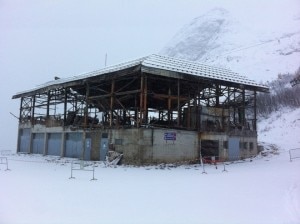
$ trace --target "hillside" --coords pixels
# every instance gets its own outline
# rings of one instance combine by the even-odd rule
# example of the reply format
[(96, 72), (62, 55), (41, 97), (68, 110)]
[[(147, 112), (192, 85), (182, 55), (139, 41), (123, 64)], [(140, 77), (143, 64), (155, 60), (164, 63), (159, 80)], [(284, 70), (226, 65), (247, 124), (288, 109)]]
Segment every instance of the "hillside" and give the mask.
[[(253, 24), (240, 21), (223, 8), (216, 8), (196, 18), (182, 28), (166, 46), (159, 53), (169, 56), (181, 58), (227, 68), (244, 75), (259, 82), (261, 81), (270, 85), (271, 93), (264, 99), (259, 97), (259, 114), (262, 110), (258, 124), (259, 130), (258, 136), (261, 143), (276, 144), (281, 148), (286, 149), (296, 147), (300, 147), (300, 142), (295, 134), (300, 132), (300, 110), (297, 109), (298, 105), (291, 105), (292, 100), (295, 100), (299, 91), (294, 93), (293, 99), (291, 99), (287, 90), (291, 87), (288, 80), (283, 84), (278, 75), (287, 73), (294, 74), (300, 65), (300, 15), (293, 15), (280, 23), (273, 22), (272, 26), (264, 27), (259, 24)], [(276, 95), (276, 104), (269, 105)], [(287, 79), (292, 79), (292, 75), (283, 76)], [(261, 101), (267, 99), (268, 103)]]
[(300, 148), (300, 140), (299, 136), (300, 130), (300, 108), (295, 109), (289, 108), (284, 108), (279, 111), (271, 113), (268, 118), (260, 117), (258, 124), (258, 140), (262, 145), (267, 144), (274, 144), (280, 148), (280, 149), (285, 150), (296, 148)]
[(240, 21), (223, 8), (216, 8), (203, 15), (196, 18), (182, 28), (159, 53), (169, 56), (181, 58), (227, 68), (247, 76), (252, 79), (263, 82), (274, 79), (280, 73), (295, 72), (300, 64), (300, 15), (291, 15), (291, 18), (284, 21), (280, 24), (275, 23), (268, 27), (263, 27), (258, 24), (251, 24), (251, 18), (248, 22)]

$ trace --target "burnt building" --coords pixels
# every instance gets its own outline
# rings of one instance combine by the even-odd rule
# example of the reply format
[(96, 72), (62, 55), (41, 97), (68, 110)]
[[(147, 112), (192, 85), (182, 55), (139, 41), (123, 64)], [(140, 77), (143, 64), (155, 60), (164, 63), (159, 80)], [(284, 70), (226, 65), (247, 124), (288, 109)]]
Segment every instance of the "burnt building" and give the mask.
[(215, 156), (220, 159), (233, 160), (257, 154), (256, 98), (257, 92), (268, 92), (268, 88), (230, 70), (158, 55), (151, 55), (146, 57), (69, 78), (57, 78), (30, 90), (17, 93), (11, 98), (20, 100), (17, 152), (81, 158), (88, 160), (104, 160), (108, 151), (115, 151), (123, 154), (123, 162), (129, 164), (168, 163), (199, 160), (200, 155), (205, 156)]

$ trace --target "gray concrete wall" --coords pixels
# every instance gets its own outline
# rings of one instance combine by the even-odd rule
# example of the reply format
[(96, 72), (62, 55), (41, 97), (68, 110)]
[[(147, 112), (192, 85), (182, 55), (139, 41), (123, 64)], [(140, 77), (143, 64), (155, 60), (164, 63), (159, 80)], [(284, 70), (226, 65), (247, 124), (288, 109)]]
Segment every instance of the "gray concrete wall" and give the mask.
[[(197, 132), (178, 130), (170, 130), (156, 129), (154, 132), (153, 160), (153, 161), (158, 162), (170, 163), (183, 161), (190, 162), (194, 161), (199, 158), (198, 141), (198, 136)], [(165, 140), (164, 135), (167, 133), (176, 133), (176, 140)]]
[[(198, 143), (197, 133), (195, 132), (177, 130), (142, 128), (137, 129), (126, 129), (112, 130), (110, 137), (115, 150), (118, 152), (123, 153), (123, 162), (127, 164), (139, 164), (162, 163), (172, 163), (182, 161), (193, 161), (198, 158)], [(177, 136), (174, 140), (165, 140), (165, 133), (171, 133)]]
[[(130, 128), (128, 129), (110, 129), (88, 130), (87, 134), (91, 141), (91, 160), (100, 160), (100, 147), (102, 138), (104, 134), (108, 140), (109, 146), (108, 144), (109, 150), (114, 150), (123, 154), (123, 162), (126, 164), (148, 164), (186, 162), (196, 162), (199, 158), (200, 154), (199, 147), (199, 137), (203, 140), (214, 140), (219, 142), (219, 157), (225, 160), (228, 156), (228, 150), (225, 146), (224, 142), (228, 141), (229, 136), (224, 133), (202, 133), (200, 135), (196, 132), (192, 131), (168, 129), (136, 128)], [(50, 133), (62, 133), (62, 138), (61, 151), (60, 155), (65, 157), (65, 141), (64, 134), (71, 132), (83, 132), (83, 130), (72, 130), (67, 128), (57, 127), (46, 127), (42, 125), (36, 125), (31, 128), (31, 133), (45, 133), (45, 142), (43, 151), (47, 155), (47, 135)], [(239, 136), (241, 144), (240, 145), (240, 157), (245, 158), (257, 154), (257, 141), (256, 137), (248, 137)], [(23, 126), (19, 128), (30, 128), (27, 126)], [(32, 152), (31, 148), (28, 152)]]
[[(258, 151), (257, 146), (257, 138), (252, 136), (232, 136), (234, 137), (238, 137), (240, 140), (240, 150), (239, 148), (240, 155), (239, 153), (240, 158), (248, 158), (252, 156), (257, 155)], [(224, 133), (225, 134), (217, 133), (204, 133), (202, 134), (201, 135), (201, 140), (215, 140), (219, 141), (219, 155), (215, 155), (220, 157), (220, 159), (227, 160), (228, 158), (228, 148), (224, 147), (224, 142), (228, 142), (229, 136)], [(250, 149), (250, 147), (252, 143), (252, 147)]]

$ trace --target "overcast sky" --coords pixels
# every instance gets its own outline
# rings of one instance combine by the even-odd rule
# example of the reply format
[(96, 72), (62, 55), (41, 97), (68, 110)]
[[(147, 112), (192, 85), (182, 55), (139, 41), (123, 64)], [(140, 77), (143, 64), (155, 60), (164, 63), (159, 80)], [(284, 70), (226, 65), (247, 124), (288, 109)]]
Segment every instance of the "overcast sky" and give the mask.
[(292, 15), (300, 4), (300, 0), (249, 0), (245, 1), (235, 0), (159, 0), (105, 0), (96, 0), (85, 1), (69, 0), (0, 0), (0, 63), (1, 81), (0, 140), (0, 150), (9, 149), (15, 150), (17, 138), (17, 119), (10, 115), (10, 111), (18, 117), (20, 101), (10, 99), (15, 93), (26, 90), (53, 79), (54, 76), (67, 77), (95, 70), (103, 67), (106, 53), (108, 58), (106, 62), (110, 65), (159, 52), (181, 27), (214, 7), (221, 7), (225, 8), (239, 19), (256, 25), (280, 23), (288, 16)]

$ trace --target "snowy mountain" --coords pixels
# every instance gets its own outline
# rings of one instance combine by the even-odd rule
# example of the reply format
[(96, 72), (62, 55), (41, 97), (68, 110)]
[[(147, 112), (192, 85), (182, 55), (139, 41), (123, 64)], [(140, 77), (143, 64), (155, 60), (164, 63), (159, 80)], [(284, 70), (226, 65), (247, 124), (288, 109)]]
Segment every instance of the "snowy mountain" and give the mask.
[[(276, 22), (266, 27), (266, 23), (262, 20), (260, 25), (251, 21), (240, 21), (225, 9), (221, 8), (215, 8), (207, 13), (194, 19), (180, 30), (166, 46), (161, 50), (160, 54), (171, 56), (227, 68), (244, 75), (259, 82), (273, 81), (278, 78), (279, 73), (294, 73), (300, 67), (300, 16), (292, 15), (284, 21)], [(300, 117), (299, 109), (284, 108), (284, 104), (279, 111), (273, 112), (266, 117), (261, 117), (258, 124), (259, 128), (259, 141), (277, 145), (278, 147), (286, 149), (296, 147), (300, 147), (300, 142), (295, 133), (299, 133), (300, 129), (299, 123)]]
[(290, 19), (271, 26), (265, 27), (261, 24), (252, 23), (251, 21), (240, 21), (223, 8), (216, 8), (201, 16), (196, 18), (180, 30), (166, 46), (159, 52), (164, 55), (181, 58), (221, 67), (229, 68), (234, 71), (237, 72), (257, 81), (266, 81), (274, 79), (280, 73), (294, 73), (300, 65), (300, 16), (294, 16)]

